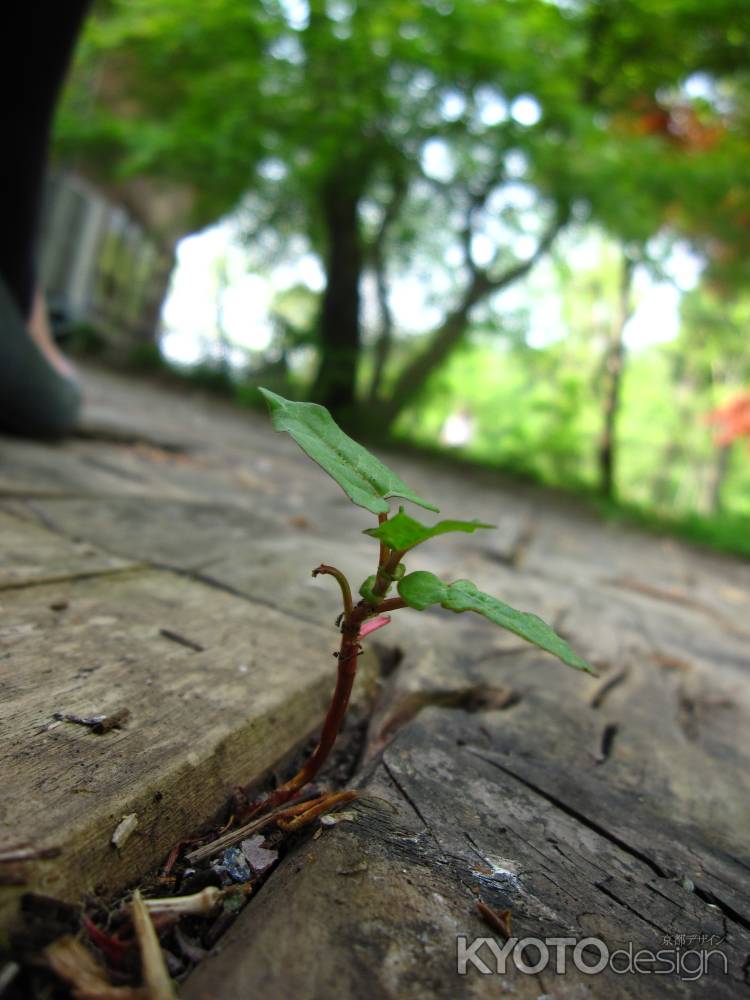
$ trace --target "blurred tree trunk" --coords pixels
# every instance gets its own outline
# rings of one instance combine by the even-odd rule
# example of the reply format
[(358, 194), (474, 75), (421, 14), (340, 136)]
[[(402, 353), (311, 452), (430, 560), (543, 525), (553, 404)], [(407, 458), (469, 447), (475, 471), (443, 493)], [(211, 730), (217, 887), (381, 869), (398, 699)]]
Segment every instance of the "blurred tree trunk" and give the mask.
[(384, 251), (389, 231), (397, 218), (407, 192), (407, 186), (403, 177), (397, 174), (392, 181), (393, 187), (391, 198), (384, 211), (380, 226), (372, 243), (369, 254), (376, 285), (376, 293), (380, 317), (380, 328), (374, 348), (373, 371), (368, 395), (370, 403), (376, 403), (381, 394), (383, 376), (393, 342), (394, 323), (388, 297), (387, 263)]
[(621, 389), (625, 358), (624, 329), (632, 314), (632, 282), (634, 262), (623, 252), (618, 308), (606, 349), (603, 363), (604, 381), (602, 404), (603, 411), (602, 415), (603, 421), (598, 446), (599, 490), (605, 498), (614, 499), (616, 492), (616, 436), (621, 397)]
[(723, 445), (718, 448), (716, 457), (711, 470), (707, 486), (706, 507), (708, 514), (716, 515), (722, 512), (723, 506), (722, 498), (723, 490), (730, 469), (732, 445)]
[(393, 340), (393, 319), (388, 299), (388, 290), (384, 262), (380, 254), (374, 260), (373, 265), (380, 316), (380, 328), (374, 350), (374, 357), (373, 370), (369, 393), (370, 402), (376, 402), (380, 397), (384, 370), (391, 351)]
[[(650, 488), (651, 501), (658, 509), (671, 505), (674, 498), (673, 472), (677, 462), (685, 456), (686, 450), (680, 436), (673, 436), (661, 454)], [(696, 390), (695, 381), (684, 354), (679, 350), (674, 356), (671, 377), (671, 389), (677, 427), (681, 428), (695, 418), (690, 404)]]
[(346, 170), (329, 177), (322, 186), (321, 197), (322, 217), (327, 242), (326, 261), (326, 288), (323, 296), (319, 321), (320, 351), (318, 368), (310, 393), (311, 398), (325, 406), (340, 418), (354, 409), (356, 377), (361, 347), (360, 324), (360, 282), (363, 264), (363, 258), (358, 215), (361, 187), (352, 183), (352, 176), (356, 177), (356, 170)]

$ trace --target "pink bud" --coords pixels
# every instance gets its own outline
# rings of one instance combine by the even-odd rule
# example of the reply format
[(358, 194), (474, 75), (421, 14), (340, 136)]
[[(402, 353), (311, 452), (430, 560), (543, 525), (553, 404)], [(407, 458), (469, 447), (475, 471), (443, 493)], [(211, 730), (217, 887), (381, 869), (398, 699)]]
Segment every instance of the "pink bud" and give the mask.
[(361, 627), (358, 636), (358, 640), (362, 639), (369, 634), (390, 623), (391, 619), (389, 615), (383, 615), (370, 619), (364, 622)]

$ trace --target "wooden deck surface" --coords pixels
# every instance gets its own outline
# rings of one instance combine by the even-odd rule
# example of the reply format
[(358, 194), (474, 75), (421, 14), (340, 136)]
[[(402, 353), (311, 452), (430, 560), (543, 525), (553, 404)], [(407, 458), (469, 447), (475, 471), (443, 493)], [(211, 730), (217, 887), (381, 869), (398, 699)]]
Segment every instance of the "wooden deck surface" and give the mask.
[[(352, 816), (290, 855), (240, 917), (219, 954), (203, 963), (182, 990), (189, 1000), (247, 997), (484, 997), (742, 996), (748, 993), (750, 852), (750, 565), (601, 522), (569, 499), (437, 462), (386, 456), (418, 493), (437, 500), (444, 516), (475, 517), (498, 524), (498, 531), (435, 540), (408, 563), (452, 579), (469, 577), (484, 589), (549, 620), (600, 669), (600, 679), (587, 679), (472, 615), (403, 612), (377, 637), (405, 654), (396, 670), (380, 682), (358, 777), (361, 799)], [(89, 402), (83, 435), (57, 446), (3, 438), (0, 444), (0, 686), (2, 697), (0, 853), (23, 847), (42, 856), (3, 867), (1, 922), (12, 925), (21, 893), (30, 888), (74, 899), (86, 890), (117, 891), (162, 859), (173, 843), (211, 818), (237, 784), (259, 780), (320, 722), (332, 681), (337, 593), (309, 573), (321, 560), (337, 564), (357, 583), (371, 572), (374, 543), (360, 532), (371, 520), (263, 418), (184, 392), (92, 370), (85, 373)], [(517, 937), (600, 937), (614, 948), (663, 948), (683, 934), (720, 938), (730, 971), (691, 982), (674, 975), (565, 974), (456, 975), (456, 935), (488, 936), (474, 909), (478, 897), (495, 909), (511, 909)], [(99, 736), (54, 714), (88, 715), (129, 710), (125, 726)], [(116, 826), (129, 813), (138, 816), (138, 829), (119, 851), (109, 843)]]

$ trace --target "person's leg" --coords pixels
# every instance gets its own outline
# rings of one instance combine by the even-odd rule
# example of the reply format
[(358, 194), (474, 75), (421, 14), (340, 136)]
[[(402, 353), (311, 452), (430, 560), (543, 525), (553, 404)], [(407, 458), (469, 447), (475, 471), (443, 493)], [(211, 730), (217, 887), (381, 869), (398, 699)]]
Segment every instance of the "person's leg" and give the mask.
[(42, 296), (37, 288), (36, 247), (52, 123), (57, 100), (89, 2), (85, 0), (66, 0), (62, 2), (29, 3), (20, 17), (27, 20), (26, 30), (4, 31), (0, 47), (0, 92), (5, 96), (2, 122), (4, 155), (0, 159), (0, 385), (0, 427), (27, 434), (64, 434), (75, 424), (81, 396), (72, 378), (72, 370), (50, 337)]

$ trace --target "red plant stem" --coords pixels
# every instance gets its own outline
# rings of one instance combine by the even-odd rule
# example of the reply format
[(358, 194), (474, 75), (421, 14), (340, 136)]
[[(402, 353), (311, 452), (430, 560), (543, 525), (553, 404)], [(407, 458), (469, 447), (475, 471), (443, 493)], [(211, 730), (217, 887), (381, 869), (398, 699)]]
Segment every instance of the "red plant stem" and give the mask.
[[(373, 594), (379, 598), (384, 596), (393, 581), (393, 576), (401, 560), (403, 552), (387, 550), (389, 554), (384, 563), (379, 564), (376, 576), (376, 581), (373, 587)], [(378, 610), (380, 610), (380, 604), (378, 604)]]
[[(353, 639), (348, 629), (342, 635), (338, 658), (338, 671), (336, 687), (326, 716), (317, 746), (300, 770), (288, 781), (275, 790), (267, 804), (273, 808), (287, 800), (315, 777), (328, 756), (334, 744), (347, 709), (355, 676), (360, 648), (356, 640), (356, 631)], [(359, 609), (355, 609), (350, 617), (355, 618)], [(345, 628), (349, 623), (345, 622)]]
[(378, 606), (378, 613), (383, 614), (409, 606), (400, 598), (391, 598), (381, 602)]
[[(358, 642), (358, 634), (363, 621), (376, 611), (392, 610), (406, 606), (398, 597), (383, 601), (383, 597), (391, 585), (393, 575), (403, 553), (390, 552), (384, 565), (379, 563), (375, 584), (371, 593), (377, 598), (377, 603), (362, 600), (352, 608), (350, 595), (341, 630), (342, 637), (338, 654), (338, 669), (336, 686), (323, 725), (318, 743), (310, 756), (299, 771), (288, 781), (278, 787), (264, 804), (266, 808), (274, 808), (284, 803), (303, 787), (315, 778), (334, 745), (348, 706), (357, 668), (357, 662), (361, 647)], [(328, 565), (321, 565), (313, 574), (326, 573), (335, 577), (341, 586), (345, 607), (350, 590), (343, 574)]]
[[(387, 547), (383, 541), (379, 541), (379, 566), (382, 566), (385, 562), (388, 555), (388, 551)], [(381, 525), (388, 519), (388, 513), (380, 513), (378, 516), (378, 524)]]

